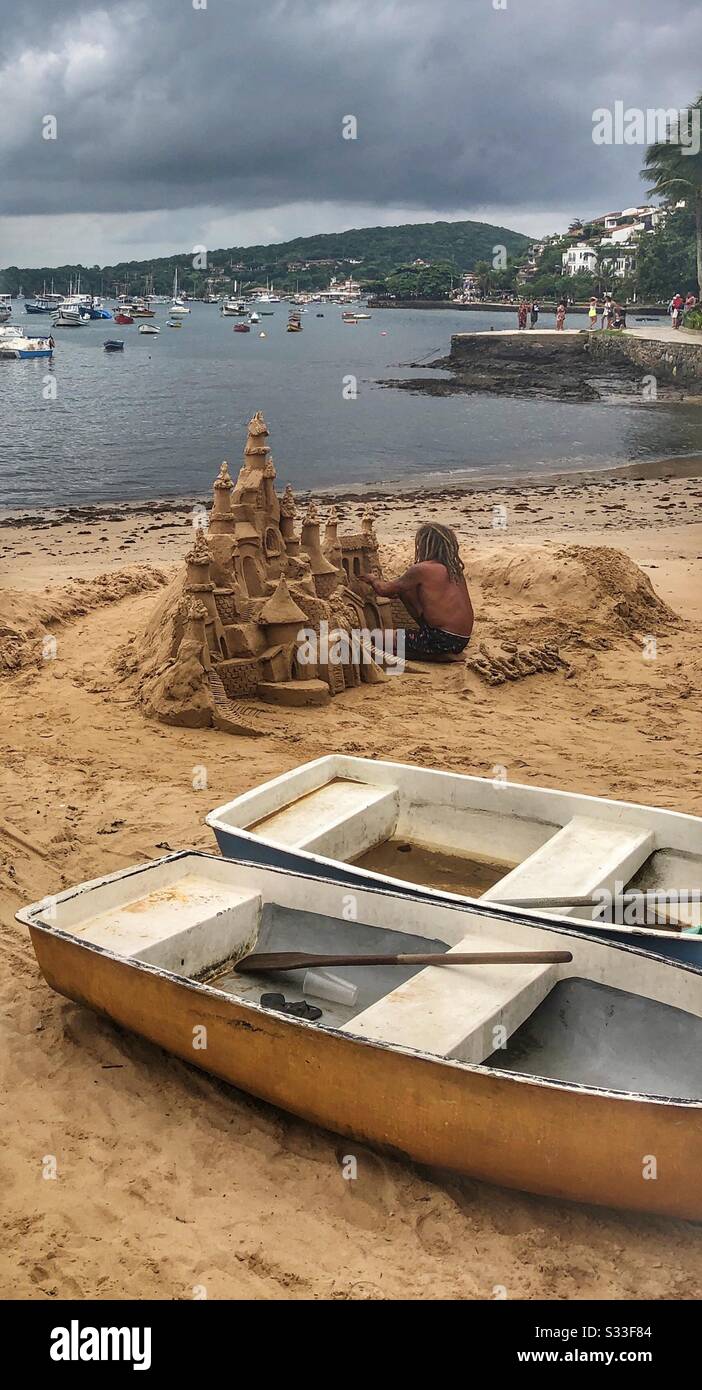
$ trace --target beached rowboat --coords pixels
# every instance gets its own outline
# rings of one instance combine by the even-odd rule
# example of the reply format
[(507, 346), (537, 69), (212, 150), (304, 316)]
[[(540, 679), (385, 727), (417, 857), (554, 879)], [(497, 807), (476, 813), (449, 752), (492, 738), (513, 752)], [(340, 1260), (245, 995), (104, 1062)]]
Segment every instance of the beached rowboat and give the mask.
[[(44, 978), (57, 991), (110, 1017), (192, 1064), (313, 1123), (411, 1159), (508, 1186), (571, 1199), (695, 1219), (702, 1218), (702, 971), (551, 924), (526, 927), (516, 914), (484, 915), (467, 906), (413, 901), (387, 890), (359, 888), (186, 851), (73, 888), (22, 911)], [(322, 967), (280, 975), (242, 973), (243, 957), (260, 950), (358, 956), (505, 952), (565, 952), (566, 963), (457, 966), (377, 965)]]
[[(385, 885), (412, 896), (523, 905), (534, 921), (546, 915), (614, 940), (629, 941), (633, 931), (638, 946), (702, 965), (700, 900), (702, 893), (702, 819), (646, 806), (362, 758), (332, 755), (299, 767), (238, 797), (206, 816), (222, 854), (334, 878), (348, 883)], [(596, 920), (605, 894), (637, 893), (636, 901), (613, 902), (612, 925)]]

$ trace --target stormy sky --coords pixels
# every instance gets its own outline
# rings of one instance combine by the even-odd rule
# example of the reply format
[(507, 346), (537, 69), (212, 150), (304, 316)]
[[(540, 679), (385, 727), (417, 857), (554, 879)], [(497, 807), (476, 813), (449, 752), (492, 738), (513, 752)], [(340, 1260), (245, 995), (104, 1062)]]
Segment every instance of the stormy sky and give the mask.
[[(702, 5), (699, 0), (101, 0), (0, 0), (0, 264), (111, 263), (204, 245), (210, 249), (372, 224), (475, 216), (534, 234), (563, 228), (572, 215), (589, 216), (644, 199), (641, 146), (595, 146), (591, 116), (596, 107), (672, 107), (696, 98), (702, 86)], [(357, 119), (357, 139), (344, 140), (341, 122), (349, 114)], [(42, 138), (46, 116), (56, 117), (56, 140)]]

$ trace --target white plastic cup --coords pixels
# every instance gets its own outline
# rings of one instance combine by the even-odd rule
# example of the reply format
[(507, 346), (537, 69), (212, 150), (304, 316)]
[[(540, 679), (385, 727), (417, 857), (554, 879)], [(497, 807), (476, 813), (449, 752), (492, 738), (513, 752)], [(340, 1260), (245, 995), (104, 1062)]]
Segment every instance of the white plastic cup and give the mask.
[(309, 970), (305, 973), (303, 981), (303, 994), (352, 1006), (356, 1003), (358, 994), (357, 986), (325, 969)]

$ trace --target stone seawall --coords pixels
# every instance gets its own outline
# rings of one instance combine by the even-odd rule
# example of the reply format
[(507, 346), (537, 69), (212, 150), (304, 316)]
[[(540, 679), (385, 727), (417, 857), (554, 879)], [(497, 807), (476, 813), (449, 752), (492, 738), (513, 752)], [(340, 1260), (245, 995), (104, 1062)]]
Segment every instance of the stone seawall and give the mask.
[(465, 368), (480, 363), (483, 367), (488, 360), (493, 363), (522, 363), (533, 362), (541, 366), (552, 363), (557, 366), (565, 361), (583, 360), (585, 333), (571, 334), (537, 333), (526, 331), (486, 333), (460, 333), (452, 336), (449, 361), (452, 367)]
[(662, 341), (623, 334), (594, 332), (581, 335), (580, 340), (594, 362), (599, 362), (614, 366), (629, 363), (641, 369), (642, 373), (680, 382), (702, 382), (702, 339), (699, 344), (683, 338), (678, 342), (668, 340)]

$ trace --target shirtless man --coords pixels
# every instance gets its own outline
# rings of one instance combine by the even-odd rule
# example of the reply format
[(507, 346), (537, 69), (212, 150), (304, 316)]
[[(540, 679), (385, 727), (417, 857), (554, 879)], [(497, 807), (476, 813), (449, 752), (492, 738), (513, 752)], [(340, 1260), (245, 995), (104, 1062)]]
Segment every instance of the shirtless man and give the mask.
[(431, 522), (420, 527), (415, 536), (415, 562), (398, 580), (384, 581), (370, 575), (362, 576), (379, 597), (400, 597), (405, 607), (418, 624), (418, 631), (408, 629), (405, 634), (405, 651), (407, 656), (426, 661), (446, 660), (457, 657), (468, 645), (474, 622), (474, 615), (464, 576), (464, 567), (460, 558), (457, 537), (452, 529)]

